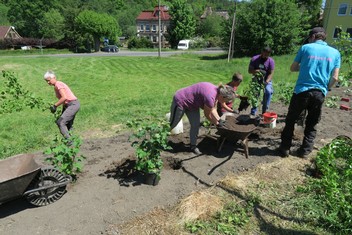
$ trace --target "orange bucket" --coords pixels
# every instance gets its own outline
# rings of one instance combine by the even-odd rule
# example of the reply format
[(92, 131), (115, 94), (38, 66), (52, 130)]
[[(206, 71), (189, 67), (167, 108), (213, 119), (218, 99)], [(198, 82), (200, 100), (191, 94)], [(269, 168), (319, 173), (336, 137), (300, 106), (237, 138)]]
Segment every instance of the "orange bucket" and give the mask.
[(263, 122), (266, 124), (270, 124), (271, 129), (276, 127), (277, 114), (273, 112), (265, 112), (263, 115)]

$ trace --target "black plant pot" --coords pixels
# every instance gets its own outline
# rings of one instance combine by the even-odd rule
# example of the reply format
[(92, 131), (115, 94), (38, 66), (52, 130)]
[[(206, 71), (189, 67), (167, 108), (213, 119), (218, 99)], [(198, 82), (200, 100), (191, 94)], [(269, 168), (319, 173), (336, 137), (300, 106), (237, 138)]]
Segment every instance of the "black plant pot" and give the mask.
[(154, 186), (158, 184), (160, 180), (160, 176), (158, 174), (154, 173), (145, 173), (145, 184), (149, 185), (153, 185)]

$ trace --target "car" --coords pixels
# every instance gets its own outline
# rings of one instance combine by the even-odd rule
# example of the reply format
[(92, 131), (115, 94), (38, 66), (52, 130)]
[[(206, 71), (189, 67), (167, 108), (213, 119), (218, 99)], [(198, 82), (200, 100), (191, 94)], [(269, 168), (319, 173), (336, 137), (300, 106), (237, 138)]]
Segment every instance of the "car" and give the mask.
[(108, 45), (106, 46), (101, 49), (101, 51), (108, 52), (119, 52), (119, 50), (118, 46), (114, 45)]

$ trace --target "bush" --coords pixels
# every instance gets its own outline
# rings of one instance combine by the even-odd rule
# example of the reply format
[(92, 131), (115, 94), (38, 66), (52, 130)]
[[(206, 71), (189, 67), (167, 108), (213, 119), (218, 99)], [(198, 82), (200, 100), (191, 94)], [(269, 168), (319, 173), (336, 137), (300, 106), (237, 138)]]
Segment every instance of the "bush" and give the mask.
[(153, 43), (149, 40), (148, 39), (143, 37), (139, 38), (134, 37), (130, 39), (128, 43), (128, 49), (129, 49), (136, 48), (134, 49), (141, 48), (153, 48)]

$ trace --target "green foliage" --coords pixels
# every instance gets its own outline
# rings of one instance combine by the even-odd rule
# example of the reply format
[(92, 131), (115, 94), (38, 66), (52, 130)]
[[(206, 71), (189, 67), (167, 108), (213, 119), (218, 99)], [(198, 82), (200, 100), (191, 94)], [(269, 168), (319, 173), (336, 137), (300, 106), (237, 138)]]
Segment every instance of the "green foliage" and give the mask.
[(352, 83), (352, 70), (350, 71), (351, 73), (350, 75), (346, 75), (342, 73), (339, 73), (338, 82), (339, 85), (343, 87), (349, 87)]
[(43, 110), (43, 111), (49, 107), (49, 104), (43, 101), (43, 99), (35, 97), (33, 94), (23, 88), (19, 82), (17, 77), (12, 72), (6, 71), (2, 71), (4, 81), (3, 86), (1, 80), (0, 81), (0, 114), (16, 112), (22, 111), (26, 107), (30, 107), (31, 109), (36, 108)]
[(223, 25), (225, 20), (223, 17), (216, 15), (211, 15), (209, 16), (200, 22), (199, 26), (197, 28), (197, 35), (207, 38), (212, 37), (218, 37), (222, 36), (223, 32)]
[(52, 38), (58, 40), (62, 39), (64, 36), (65, 20), (64, 18), (58, 10), (54, 9), (50, 9), (49, 11), (44, 13), (43, 18), (38, 20), (38, 24), (40, 29), (39, 31), (43, 37), (48, 38)]
[(128, 42), (128, 49), (146, 48), (153, 48), (153, 43), (149, 40), (143, 37), (142, 38), (132, 37)]
[[(292, 53), (295, 49), (296, 44), (301, 40), (299, 36), (302, 29), (300, 27), (301, 13), (293, 1), (279, 0), (254, 0), (252, 1), (246, 1), (236, 5), (238, 5), (236, 12), (235, 40), (234, 51), (236, 56), (252, 56), (259, 53), (264, 46), (270, 46), (273, 50), (274, 54), (279, 55)], [(233, 17), (231, 17), (227, 23), (223, 41), (227, 43), (226, 46), (228, 47), (230, 41), (230, 37)]]
[(287, 105), (289, 104), (292, 96), (293, 95), (294, 85), (286, 82), (277, 82), (276, 85), (277, 89), (275, 89), (275, 97), (284, 104)]
[(264, 82), (264, 77), (262, 73), (260, 72), (259, 72), (253, 76), (252, 80), (249, 84), (249, 87), (244, 91), (244, 95), (246, 95), (251, 106), (254, 107), (258, 107), (259, 101), (261, 99), (260, 96), (261, 91), (264, 89), (264, 85), (263, 80)]
[(341, 99), (340, 98), (339, 96), (330, 96), (332, 97), (327, 97), (326, 100), (325, 105), (330, 108), (337, 108), (339, 106), (337, 102)]
[(192, 8), (187, 4), (186, 0), (176, 0), (172, 2), (172, 5), (169, 10), (170, 17), (171, 15), (170, 25), (168, 29), (169, 35), (169, 39), (168, 39), (170, 43), (172, 48), (176, 48), (179, 41), (183, 39), (188, 39), (194, 36), (196, 24), (195, 17), (193, 13)]
[(241, 202), (243, 203), (230, 202), (223, 208), (224, 209), (215, 215), (211, 220), (207, 221), (198, 220), (193, 222), (186, 223), (186, 229), (192, 233), (203, 234), (206, 232), (206, 234), (238, 234), (238, 229), (248, 223), (250, 218), (253, 207), (253, 203)]
[(62, 172), (68, 175), (74, 175), (77, 173), (81, 172), (82, 168), (82, 162), (85, 158), (83, 155), (79, 155), (80, 148), (82, 141), (80, 137), (73, 135), (68, 139), (62, 137), (57, 135), (53, 140), (50, 147), (44, 151), (44, 154), (49, 155), (45, 160), (58, 169)]
[(108, 15), (103, 13), (98, 13), (89, 10), (85, 10), (81, 12), (78, 15), (75, 20), (76, 25), (82, 33), (87, 33), (93, 36), (94, 39), (95, 51), (99, 51), (100, 45), (100, 39), (105, 36), (111, 39), (116, 39), (119, 34), (121, 33), (118, 25), (114, 17)]
[(155, 173), (160, 178), (160, 173), (163, 167), (163, 163), (161, 157), (161, 153), (163, 150), (172, 149), (168, 144), (168, 137), (170, 133), (170, 129), (169, 125), (166, 121), (160, 120), (155, 122), (149, 123), (145, 121), (137, 120), (127, 122), (128, 127), (137, 129), (134, 134), (131, 135), (130, 139), (135, 140), (131, 145), (136, 148), (136, 154), (137, 158), (136, 165), (136, 169), (144, 173)]
[(333, 45), (340, 51), (342, 60), (343, 63), (347, 63), (348, 67), (348, 72), (347, 70), (346, 75), (350, 78), (352, 78), (352, 42), (350, 38), (350, 34), (346, 32), (343, 31), (341, 27), (339, 27), (340, 31), (339, 35), (338, 33), (338, 37), (333, 43)]
[(352, 141), (350, 138), (341, 136), (335, 139), (329, 144), (320, 149), (315, 160), (316, 169), (321, 178), (311, 180), (306, 187), (300, 188), (300, 192), (305, 192), (311, 195), (319, 203), (308, 209), (314, 210), (314, 216), (318, 218), (319, 224), (323, 225), (326, 228), (340, 234), (351, 234), (352, 230), (352, 177)]

